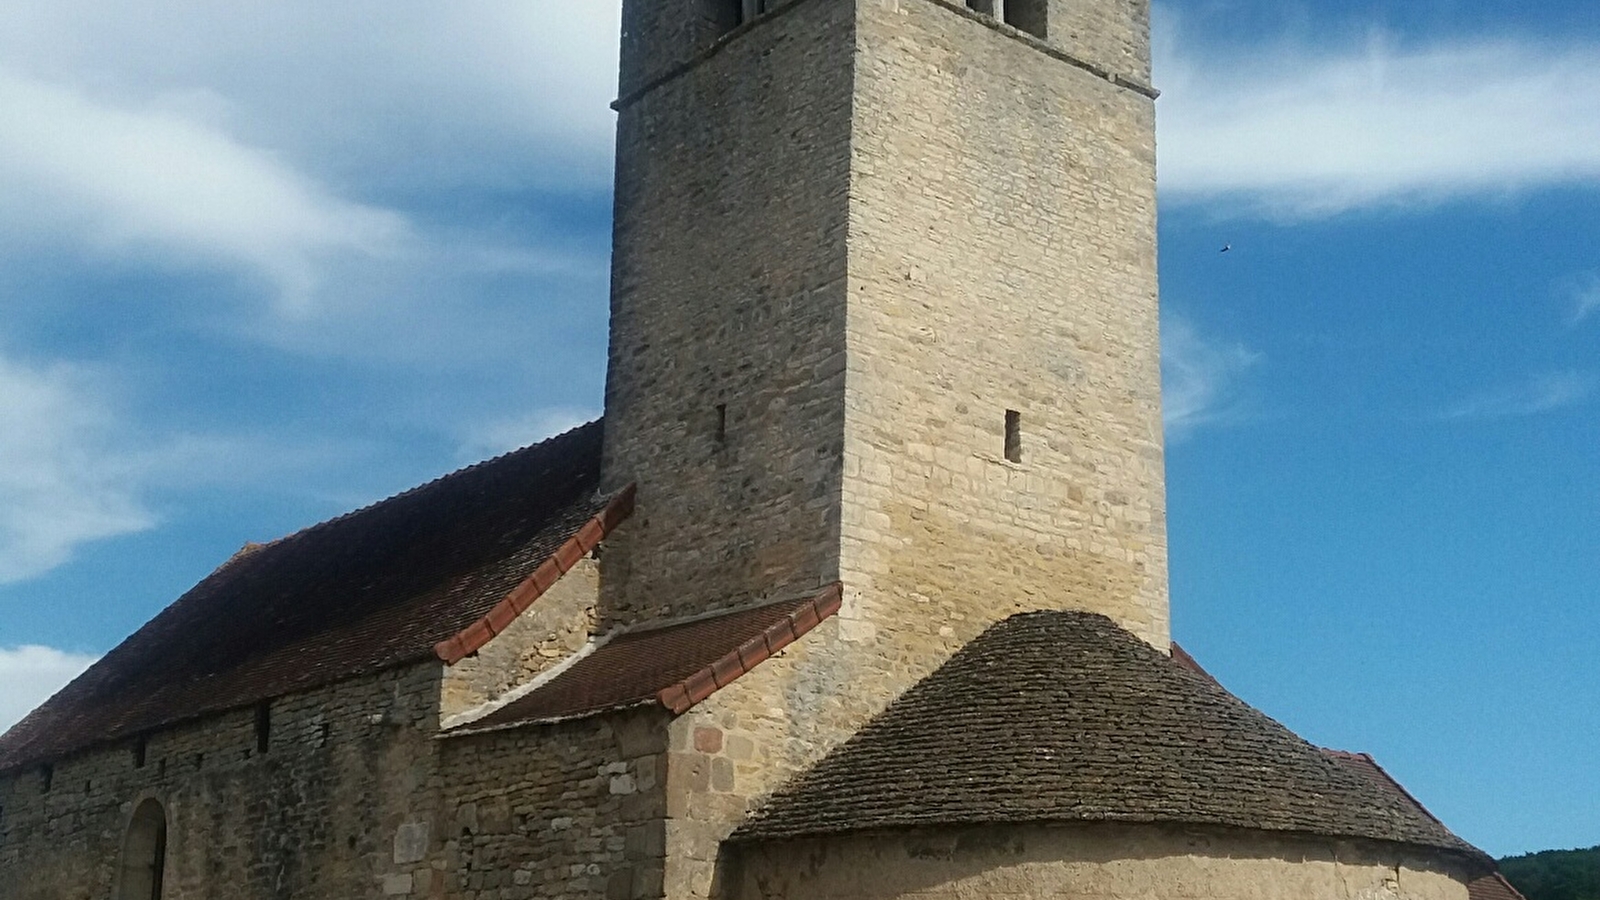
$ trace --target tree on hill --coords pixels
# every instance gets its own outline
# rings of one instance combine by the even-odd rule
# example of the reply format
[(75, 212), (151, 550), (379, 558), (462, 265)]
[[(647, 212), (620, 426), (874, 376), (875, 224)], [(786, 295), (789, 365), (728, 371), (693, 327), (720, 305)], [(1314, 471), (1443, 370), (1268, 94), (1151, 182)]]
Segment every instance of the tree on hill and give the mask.
[(1502, 859), (1498, 862), (1502, 873), (1528, 900), (1600, 900), (1600, 846), (1588, 849), (1545, 851)]

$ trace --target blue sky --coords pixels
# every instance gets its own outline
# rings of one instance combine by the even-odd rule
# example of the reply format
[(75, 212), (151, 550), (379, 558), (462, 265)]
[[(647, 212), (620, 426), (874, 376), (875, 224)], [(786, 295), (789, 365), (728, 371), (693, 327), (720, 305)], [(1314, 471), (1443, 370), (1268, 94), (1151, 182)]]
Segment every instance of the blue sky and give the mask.
[[(1173, 0), (1157, 8), (1162, 268), (1172, 583), (1176, 636), (1233, 690), (1319, 744), (1372, 752), (1462, 835), (1496, 854), (1600, 843), (1600, 667), (1590, 646), (1600, 617), (1600, 4), (1451, 1), (1358, 3)], [(610, 0), (493, 2), (201, 3), (12, 0), (0, 9), (0, 728), (15, 719), (248, 541), (267, 540), (598, 414), (603, 380), (616, 11)]]

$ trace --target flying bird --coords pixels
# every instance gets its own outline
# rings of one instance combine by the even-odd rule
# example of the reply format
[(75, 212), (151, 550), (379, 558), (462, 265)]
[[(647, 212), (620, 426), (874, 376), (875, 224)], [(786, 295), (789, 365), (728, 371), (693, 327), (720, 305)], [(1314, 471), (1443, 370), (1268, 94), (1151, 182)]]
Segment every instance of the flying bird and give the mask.
[(1223, 253), (1230, 252), (1232, 248), (1231, 243), (1228, 243), (1223, 246), (1219, 252)]

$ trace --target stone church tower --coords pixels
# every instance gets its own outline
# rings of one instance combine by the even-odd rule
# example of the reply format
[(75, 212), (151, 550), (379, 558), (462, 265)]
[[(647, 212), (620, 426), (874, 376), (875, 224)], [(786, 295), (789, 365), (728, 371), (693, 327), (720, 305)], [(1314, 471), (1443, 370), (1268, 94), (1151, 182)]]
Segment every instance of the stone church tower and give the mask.
[[(1164, 652), (1169, 640), (1157, 317), (1154, 98), (1149, 82), (1148, 4), (1142, 0), (1012, 0), (1000, 11), (930, 0), (805, 0), (764, 10), (729, 0), (626, 0), (624, 8), (604, 477), (611, 487), (638, 484), (637, 512), (601, 558), (603, 617), (621, 625), (809, 594), (834, 581), (844, 588), (837, 622), (764, 676), (775, 684), (733, 712), (719, 696), (687, 718), (713, 728), (732, 718), (778, 758), (740, 787), (752, 802), (827, 751), (992, 624), (1026, 609), (1074, 609), (1101, 612)], [(668, 822), (668, 861), (714, 857), (715, 847), (673, 846), (676, 822)]]
[(844, 583), (843, 637), (923, 673), (990, 624), (1023, 609), (1080, 609), (1103, 613), (1160, 649), (1169, 641), (1156, 286), (1154, 101), (1149, 79), (1148, 4), (1142, 0), (1010, 0), (998, 16), (943, 1), (857, 0), (789, 3), (748, 22), (738, 0), (629, 0), (624, 8), (605, 478), (611, 485), (639, 484), (638, 515), (606, 559), (605, 612), (617, 622), (712, 609)]
[(343, 900), (354, 897), (502, 900), (957, 900), (962, 898), (1468, 900), (1493, 861), (1448, 831), (1367, 757), (1315, 748), (1228, 693), (1170, 642), (1158, 346), (1154, 117), (1146, 0), (624, 0), (609, 367), (604, 418), (264, 545), (249, 545), (0, 739), (0, 900)]

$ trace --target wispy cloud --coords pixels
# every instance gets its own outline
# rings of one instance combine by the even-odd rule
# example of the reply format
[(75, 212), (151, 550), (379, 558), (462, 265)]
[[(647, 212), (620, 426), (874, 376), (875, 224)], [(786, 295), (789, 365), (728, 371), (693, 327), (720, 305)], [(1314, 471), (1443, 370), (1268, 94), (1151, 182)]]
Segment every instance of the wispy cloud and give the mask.
[(394, 213), (344, 201), (260, 149), (249, 147), (208, 125), (160, 107), (118, 108), (96, 102), (77, 90), (0, 70), (0, 108), (6, 109), (7, 127), (0, 131), (0, 220), (13, 230), (37, 230), (42, 226), (73, 232), (100, 251), (121, 254), (158, 252), (172, 259), (241, 264), (271, 280), (285, 309), (305, 307), (316, 287), (321, 260), (344, 253), (391, 254), (407, 230), (404, 220)]
[(211, 487), (281, 483), (292, 473), (291, 483), (310, 487), (304, 473), (321, 471), (328, 480), (348, 467), (361, 450), (323, 437), (299, 437), (286, 444), (278, 436), (203, 434), (153, 428), (139, 419), (127, 373), (93, 365), (61, 361), (37, 362), (0, 351), (0, 586), (30, 580), (67, 563), (84, 545), (154, 529), (162, 524), (160, 499)]
[(523, 416), (496, 420), (482, 425), (470, 431), (460, 448), (458, 456), (464, 460), (476, 461), (507, 452), (554, 436), (597, 418), (600, 414), (595, 410), (576, 407), (548, 407), (535, 410)]
[(30, 645), (11, 648), (0, 648), (0, 734), (5, 731), (91, 665), (98, 658), (90, 655), (71, 653), (48, 647)]
[(1204, 335), (1187, 320), (1169, 314), (1164, 318), (1162, 332), (1162, 367), (1164, 424), (1168, 439), (1178, 442), (1204, 426), (1230, 420), (1239, 414), (1238, 388), (1246, 371), (1261, 360), (1261, 355), (1241, 344)]
[(1576, 278), (1571, 288), (1571, 295), (1573, 306), (1570, 320), (1571, 324), (1576, 325), (1585, 321), (1600, 312), (1600, 272), (1588, 272)]
[(1409, 49), (1380, 34), (1363, 45), (1327, 48), (1294, 47), (1274, 52), (1255, 47), (1226, 50), (1186, 47), (1181, 40), (1167, 41), (1158, 57), (1158, 82), (1165, 91), (1160, 108), (1161, 184), (1165, 197), (1182, 202), (1208, 202), (1233, 212), (1283, 218), (1323, 216), (1357, 208), (1434, 202), (1453, 197), (1494, 194), (1547, 185), (1583, 182), (1600, 184), (1600, 45), (1552, 45), (1508, 40), (1468, 42)]
[(613, 116), (606, 103), (615, 96), (620, 0), (589, 0), (578, 4), (493, 0), (441, 4), (395, 0), (283, 0), (268, 4), (199, 4), (186, 0), (152, 0), (135, 8), (115, 0), (10, 0), (0, 6), (0, 58), (37, 79), (72, 86), (119, 108), (158, 105), (183, 108), (185, 117), (217, 122), (247, 145), (270, 148), (295, 167), (328, 175), (334, 184), (408, 192), (431, 185), (491, 183), (513, 188), (535, 182), (565, 188), (608, 184)]
[(37, 576), (65, 562), (79, 544), (149, 529), (156, 521), (136, 490), (140, 465), (114, 444), (119, 430), (116, 418), (97, 397), (99, 393), (86, 373), (68, 366), (33, 368), (0, 357), (0, 585)]
[(1474, 420), (1525, 417), (1554, 411), (1582, 404), (1595, 396), (1600, 380), (1591, 374), (1571, 371), (1539, 375), (1522, 383), (1492, 389), (1468, 398), (1445, 409), (1439, 416), (1447, 420)]

